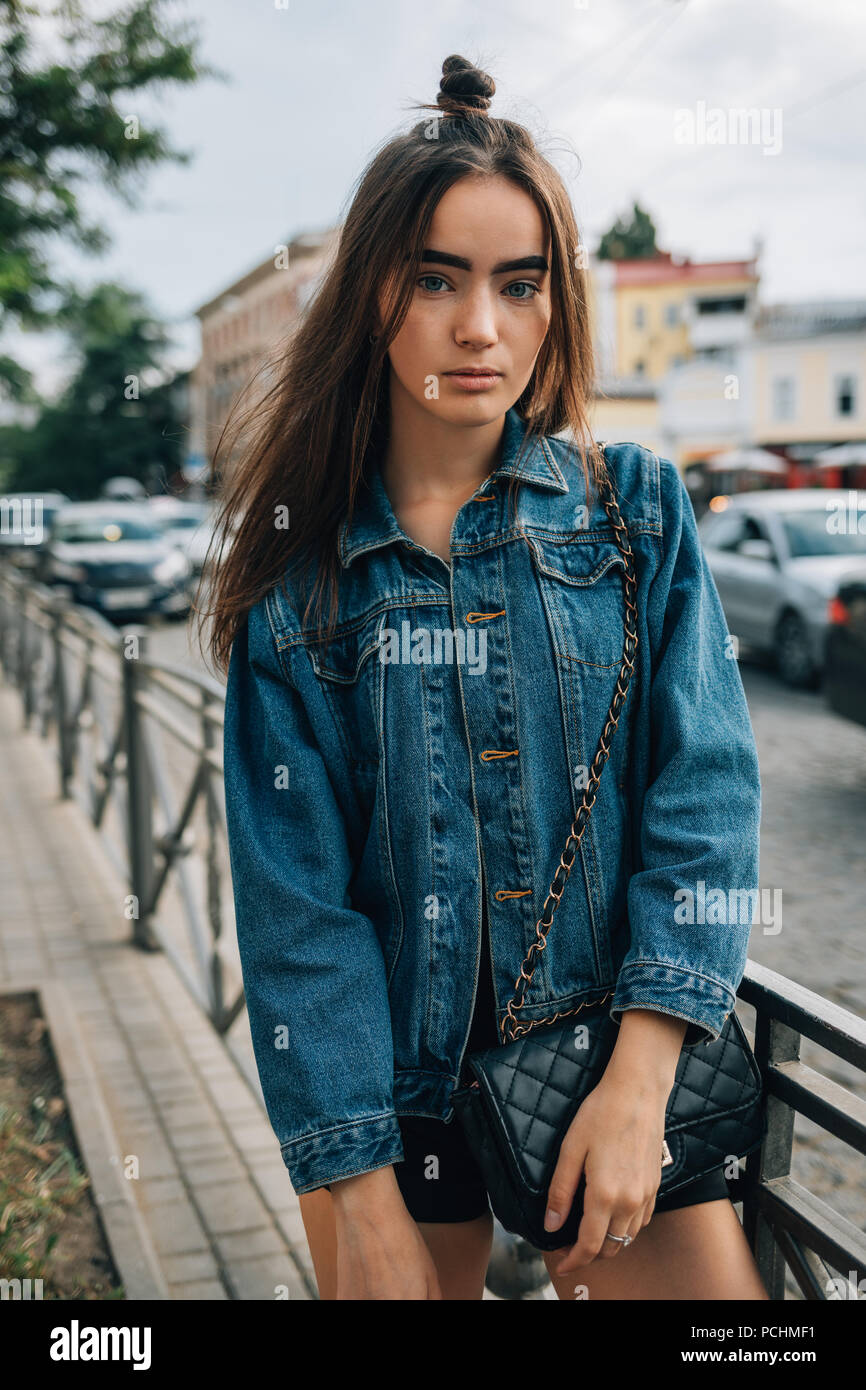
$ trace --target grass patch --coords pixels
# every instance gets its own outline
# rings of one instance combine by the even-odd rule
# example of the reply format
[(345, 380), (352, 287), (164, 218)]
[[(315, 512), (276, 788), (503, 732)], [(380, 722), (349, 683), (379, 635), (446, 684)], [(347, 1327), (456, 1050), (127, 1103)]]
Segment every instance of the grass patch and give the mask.
[(76, 1143), (61, 1080), (35, 993), (0, 997), (0, 1279), (41, 1280), (43, 1300), (120, 1300), (126, 1296), (116, 1271)]

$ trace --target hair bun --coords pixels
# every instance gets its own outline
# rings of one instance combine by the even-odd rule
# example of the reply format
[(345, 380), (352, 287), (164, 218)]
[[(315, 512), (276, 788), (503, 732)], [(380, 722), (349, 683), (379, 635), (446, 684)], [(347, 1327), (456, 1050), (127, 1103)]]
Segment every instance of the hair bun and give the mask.
[(461, 115), (467, 112), (486, 113), (496, 89), (492, 78), (460, 55), (452, 55), (445, 59), (442, 69), (442, 77), (436, 103), (446, 114)]

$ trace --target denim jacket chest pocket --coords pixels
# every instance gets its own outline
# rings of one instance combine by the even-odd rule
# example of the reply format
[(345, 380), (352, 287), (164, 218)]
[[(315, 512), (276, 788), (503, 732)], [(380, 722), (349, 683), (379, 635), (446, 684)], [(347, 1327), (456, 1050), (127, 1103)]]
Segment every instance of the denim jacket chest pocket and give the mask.
[(605, 669), (618, 668), (621, 663), (624, 637), (623, 564), (622, 557), (614, 540), (593, 542), (558, 540), (533, 536), (530, 544), (557, 657), (566, 662), (578, 662), (585, 666)]
[[(566, 739), (578, 805), (614, 695), (623, 655), (625, 632), (624, 563), (614, 538), (589, 541), (557, 539), (533, 536), (532, 553), (558, 671)], [(627, 701), (611, 745), (610, 768), (602, 787), (610, 780), (622, 798), (629, 763), (632, 714), (636, 699)], [(619, 832), (626, 822), (622, 805), (615, 829)], [(595, 819), (605, 819), (602, 810)]]
[(382, 666), (379, 656), (381, 648), (381, 633), (388, 620), (387, 612), (377, 609), (349, 623), (339, 626), (329, 642), (312, 642), (306, 645), (307, 655), (326, 701), (330, 707), (346, 760), (362, 791), (372, 796), (381, 759), (381, 742), (384, 725), (383, 712), (384, 688)]

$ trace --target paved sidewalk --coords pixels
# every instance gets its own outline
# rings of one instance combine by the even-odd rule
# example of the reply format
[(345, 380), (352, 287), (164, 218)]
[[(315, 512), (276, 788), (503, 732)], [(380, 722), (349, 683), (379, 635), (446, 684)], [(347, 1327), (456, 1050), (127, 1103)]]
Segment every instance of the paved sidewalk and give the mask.
[(61, 984), (82, 1049), (94, 1105), (109, 1122), (107, 1161), (123, 1172), (133, 1155), (139, 1162), (138, 1177), (126, 1183), (150, 1246), (152, 1296), (174, 1299), (274, 1299), (284, 1286), (290, 1299), (316, 1298), (316, 1286), (297, 1201), (272, 1131), (258, 1101), (211, 1026), (161, 953), (144, 953), (129, 945), (130, 925), (122, 913), (126, 889), (108, 861), (97, 834), (76, 802), (59, 801), (52, 745), (21, 729), (20, 701), (10, 688), (0, 690), (0, 993), (37, 987), (48, 980)]

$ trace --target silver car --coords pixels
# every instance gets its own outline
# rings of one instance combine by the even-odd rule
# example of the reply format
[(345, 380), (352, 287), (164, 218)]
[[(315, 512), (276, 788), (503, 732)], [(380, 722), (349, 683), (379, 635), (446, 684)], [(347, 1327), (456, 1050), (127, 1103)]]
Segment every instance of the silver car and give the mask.
[(705, 555), (717, 586), (731, 633), (746, 645), (772, 654), (783, 679), (792, 686), (814, 686), (823, 671), (830, 605), (844, 579), (866, 578), (866, 493), (853, 490), (810, 488), (760, 491), (716, 499), (698, 524)]

